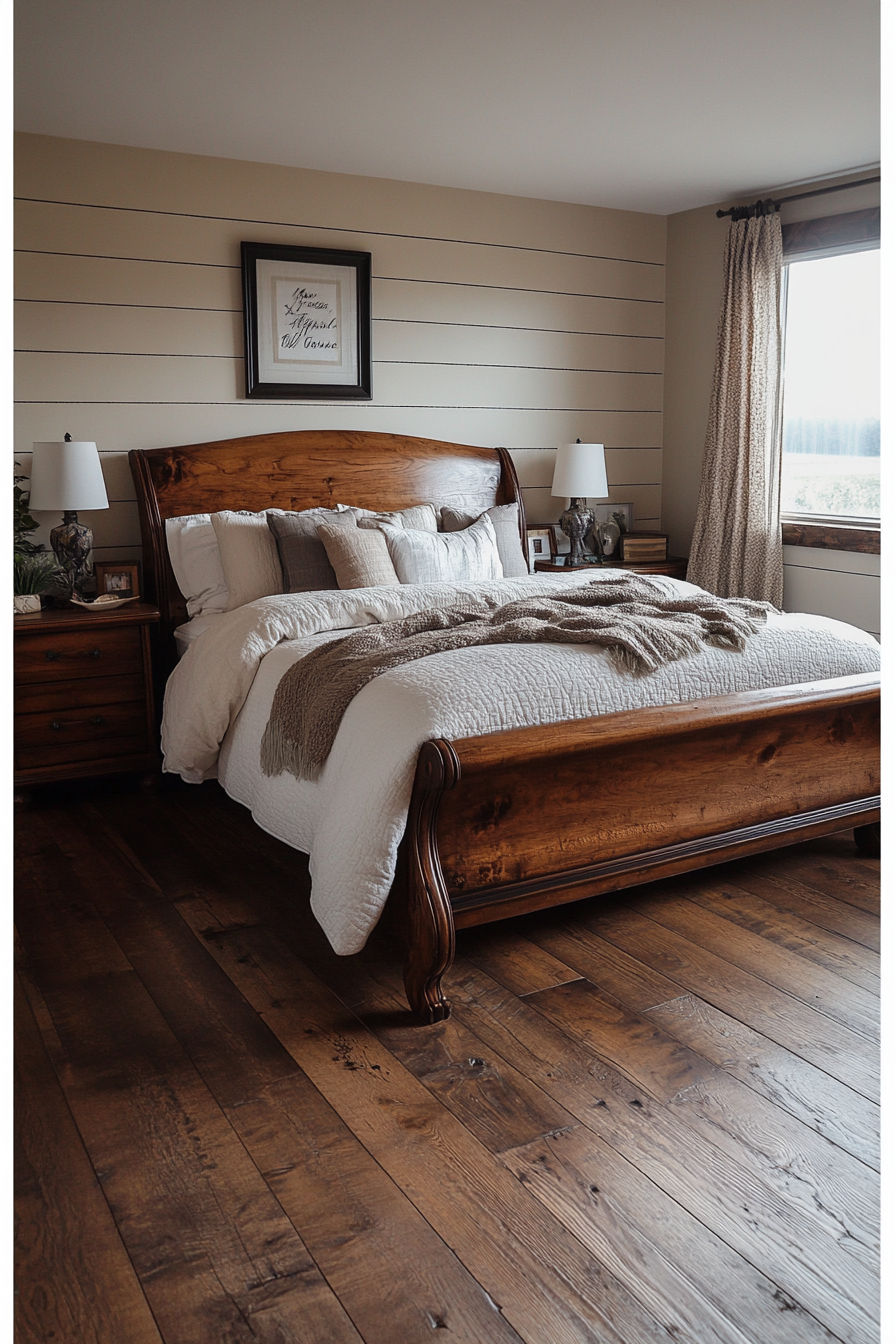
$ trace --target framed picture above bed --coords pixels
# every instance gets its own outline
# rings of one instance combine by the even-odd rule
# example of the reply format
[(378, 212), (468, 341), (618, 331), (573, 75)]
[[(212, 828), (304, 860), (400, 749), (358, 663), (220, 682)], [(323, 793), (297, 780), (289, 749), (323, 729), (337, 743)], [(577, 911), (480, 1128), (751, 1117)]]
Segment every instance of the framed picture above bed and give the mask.
[(250, 398), (302, 400), (372, 399), (371, 356), (371, 254), (352, 251), (242, 242), (241, 249), (246, 366), (246, 395)]

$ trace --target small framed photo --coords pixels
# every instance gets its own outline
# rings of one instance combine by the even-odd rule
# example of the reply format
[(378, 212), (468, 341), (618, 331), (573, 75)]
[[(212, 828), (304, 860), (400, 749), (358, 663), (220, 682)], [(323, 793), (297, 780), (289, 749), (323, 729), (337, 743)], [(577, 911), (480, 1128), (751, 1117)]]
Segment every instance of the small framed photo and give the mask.
[(123, 598), (139, 598), (139, 570), (136, 562), (110, 562), (97, 562), (94, 567), (97, 587), (97, 596), (107, 595)]
[(554, 536), (555, 555), (559, 557), (570, 554), (571, 548), (570, 538), (565, 534), (559, 524), (555, 524), (552, 529)]
[(371, 364), (371, 253), (320, 248), (241, 242), (247, 398), (313, 400), (372, 399)]
[(556, 554), (556, 548), (553, 528), (549, 527), (527, 528), (527, 539), (530, 571), (534, 569), (535, 560), (549, 560), (554, 558)]

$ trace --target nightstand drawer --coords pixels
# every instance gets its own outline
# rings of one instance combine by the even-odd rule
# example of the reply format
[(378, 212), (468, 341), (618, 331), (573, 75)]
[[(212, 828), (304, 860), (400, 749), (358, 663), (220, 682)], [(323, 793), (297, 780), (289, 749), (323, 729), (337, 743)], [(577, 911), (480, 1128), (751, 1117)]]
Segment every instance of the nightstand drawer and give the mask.
[(77, 680), (41, 682), (16, 685), (14, 692), (14, 706), (16, 715), (29, 715), (47, 711), (53, 716), (68, 710), (140, 700), (145, 698), (145, 684), (142, 672), (133, 672), (117, 677), (83, 677)]
[(140, 628), (133, 626), (127, 628), (65, 631), (64, 635), (53, 633), (40, 633), (17, 639), (15, 646), (14, 674), (16, 682), (56, 682), (77, 678), (115, 676), (131, 673), (143, 674), (143, 656)]
[(44, 713), (18, 714), (15, 720), (15, 742), (16, 768), (31, 769), (48, 765), (129, 755), (149, 750), (148, 729), (145, 699), (131, 702)]

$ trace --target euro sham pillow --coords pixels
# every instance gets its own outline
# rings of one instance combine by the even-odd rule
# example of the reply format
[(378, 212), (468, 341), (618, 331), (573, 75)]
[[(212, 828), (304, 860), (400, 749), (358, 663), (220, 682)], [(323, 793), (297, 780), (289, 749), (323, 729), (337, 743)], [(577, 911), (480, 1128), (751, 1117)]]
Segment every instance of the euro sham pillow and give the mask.
[(377, 530), (324, 524), (318, 527), (318, 535), (324, 546), (340, 589), (353, 589), (387, 585), (398, 585), (400, 581), (393, 566), (383, 532)]
[(452, 533), (412, 530), (381, 524), (380, 529), (385, 537), (391, 559), (401, 584), (420, 584), (440, 582), (503, 578), (503, 570), (497, 548), (495, 530), (491, 520), (485, 513), (471, 526), (462, 531)]
[(266, 514), (243, 511), (221, 511), (210, 516), (220, 550), (222, 565), (229, 595), (226, 611), (232, 611), (258, 598), (282, 592), (282, 580), (276, 545), (267, 525)]
[(171, 566), (179, 589), (186, 601), (188, 615), (192, 618), (206, 614), (224, 613), (228, 608), (229, 595), (216, 534), (208, 513), (168, 518), (165, 525), (166, 539)]
[[(497, 546), (503, 569), (504, 577), (511, 578), (526, 577), (529, 572), (527, 559), (523, 553), (519, 529), (519, 505), (514, 503), (494, 506), (485, 511), (492, 522), (495, 530)], [(443, 532), (454, 533), (470, 527), (477, 517), (444, 505), (441, 510), (441, 524)]]
[(293, 593), (336, 589), (339, 585), (325, 547), (318, 534), (318, 527), (324, 524), (352, 530), (356, 529), (356, 520), (351, 511), (338, 505), (336, 509), (316, 508), (294, 512), (271, 510), (267, 511), (267, 527), (278, 557), (281, 576), (281, 586), (277, 591)]

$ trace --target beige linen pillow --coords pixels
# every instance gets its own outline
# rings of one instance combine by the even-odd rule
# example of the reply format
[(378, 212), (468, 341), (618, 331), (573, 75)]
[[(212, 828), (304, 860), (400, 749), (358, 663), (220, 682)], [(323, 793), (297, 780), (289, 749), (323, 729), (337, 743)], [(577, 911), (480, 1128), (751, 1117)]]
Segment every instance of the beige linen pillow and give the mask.
[(494, 526), (487, 514), (483, 514), (473, 525), (462, 531), (451, 533), (433, 533), (417, 530), (407, 530), (384, 524), (379, 527), (385, 536), (391, 559), (400, 582), (404, 584), (418, 584), (448, 581), (483, 580), (503, 577), (503, 570), (497, 548)]
[(211, 515), (211, 520), (220, 551), (223, 570), (228, 592), (227, 611), (231, 611), (258, 598), (280, 593), (284, 590), (275, 541), (268, 527), (265, 513), (222, 511)]
[(398, 585), (400, 581), (390, 558), (386, 540), (381, 531), (363, 530), (356, 527), (348, 528), (323, 524), (316, 529), (335, 574), (340, 589), (366, 588), (381, 585)]
[[(508, 578), (527, 577), (529, 572), (527, 558), (523, 553), (519, 529), (519, 505), (515, 502), (494, 506), (485, 511), (491, 519), (495, 529), (498, 552), (501, 559), (504, 576)], [(465, 529), (474, 523), (477, 516), (444, 505), (441, 510), (441, 525), (444, 532), (452, 533)]]

